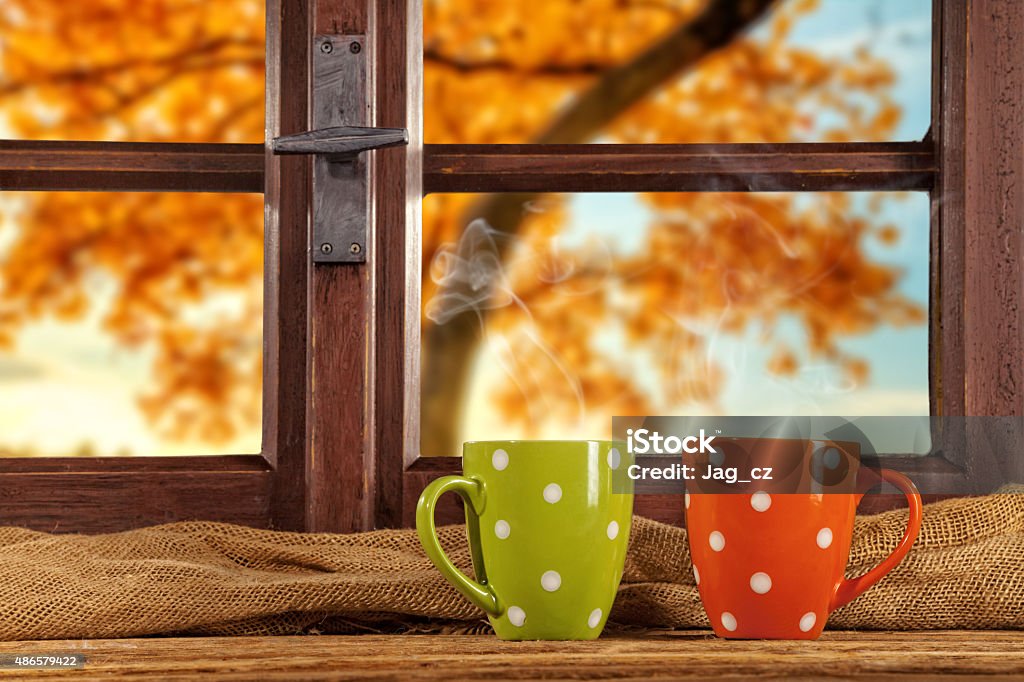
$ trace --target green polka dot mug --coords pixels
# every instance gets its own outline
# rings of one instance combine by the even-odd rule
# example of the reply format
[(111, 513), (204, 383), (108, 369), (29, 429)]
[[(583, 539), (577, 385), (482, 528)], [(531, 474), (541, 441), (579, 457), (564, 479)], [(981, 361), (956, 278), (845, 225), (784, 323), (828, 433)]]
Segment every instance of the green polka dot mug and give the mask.
[[(603, 629), (620, 583), (627, 548), (633, 501), (632, 493), (613, 491), (613, 472), (625, 466), (626, 449), (620, 444), (603, 441), (482, 441), (463, 444), (463, 476), (445, 476), (430, 483), (420, 497), (417, 510), (417, 530), (425, 551), (444, 577), (474, 604), (485, 611), (498, 637), (507, 640), (586, 640), (596, 638)], [(443, 552), (436, 535), (434, 511), (438, 499), (446, 492), (456, 493), (464, 500), (468, 534), (476, 581), (462, 573)]]

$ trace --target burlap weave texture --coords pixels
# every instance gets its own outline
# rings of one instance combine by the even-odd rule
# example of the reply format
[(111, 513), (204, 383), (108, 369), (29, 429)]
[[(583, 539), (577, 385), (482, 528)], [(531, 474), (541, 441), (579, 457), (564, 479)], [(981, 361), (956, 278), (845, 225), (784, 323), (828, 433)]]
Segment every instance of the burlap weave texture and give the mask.
[[(349, 535), (283, 533), (214, 523), (189, 522), (96, 536), (52, 535), (14, 528), (0, 528), (0, 639), (103, 638), (156, 634), (274, 634), (483, 628), (481, 614), (447, 584), (423, 554), (414, 530), (391, 530)], [(927, 504), (921, 536), (907, 559), (877, 586), (830, 618), (829, 627), (885, 629), (1024, 628), (1024, 486), (1005, 494)], [(707, 627), (692, 575), (685, 530), (637, 517), (633, 522), (626, 572), (611, 618), (616, 624), (652, 627)], [(893, 549), (906, 524), (906, 510), (858, 518), (848, 569), (850, 576), (865, 572)], [(470, 559), (462, 526), (441, 528), (442, 541), (455, 563), (468, 570)]]

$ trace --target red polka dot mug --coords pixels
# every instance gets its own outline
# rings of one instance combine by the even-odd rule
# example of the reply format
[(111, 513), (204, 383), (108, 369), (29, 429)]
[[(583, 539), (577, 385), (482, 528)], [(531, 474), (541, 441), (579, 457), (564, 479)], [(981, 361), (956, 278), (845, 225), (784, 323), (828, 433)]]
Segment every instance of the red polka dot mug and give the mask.
[[(763, 483), (738, 492), (701, 492), (699, 484), (689, 485), (685, 500), (687, 528), (694, 575), (705, 610), (716, 636), (737, 639), (817, 639), (832, 611), (850, 602), (877, 583), (905, 557), (919, 533), (922, 518), (921, 499), (914, 482), (896, 471), (860, 468), (857, 444), (822, 441), (784, 441), (780, 439), (748, 439), (742, 455), (755, 466), (769, 461), (779, 464), (786, 450), (805, 465), (788, 467), (791, 476), (810, 473), (822, 460), (843, 472), (842, 478), (829, 485), (804, 482), (797, 490), (813, 492), (782, 492)], [(894, 551), (880, 564), (859, 577), (846, 580), (845, 575), (857, 507), (864, 494), (880, 478), (904, 492), (909, 504), (909, 525)], [(732, 439), (732, 447), (746, 439)]]

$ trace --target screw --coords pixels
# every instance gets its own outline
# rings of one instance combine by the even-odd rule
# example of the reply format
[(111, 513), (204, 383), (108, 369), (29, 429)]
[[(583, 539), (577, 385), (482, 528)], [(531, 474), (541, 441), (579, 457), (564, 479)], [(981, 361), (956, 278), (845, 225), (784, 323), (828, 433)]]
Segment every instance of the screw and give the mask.
[(330, 41), (326, 41), (321, 44), (320, 48), (322, 53), (328, 54), (333, 51), (333, 45)]
[(360, 53), (362, 48), (360, 42), (352, 42), (349, 49), (351, 53), (356, 54)]
[(320, 245), (320, 250), (324, 255), (332, 253), (333, 249), (332, 244), (328, 243), (324, 243)]
[(352, 243), (349, 248), (350, 254), (356, 255), (360, 253), (362, 248), (359, 243)]

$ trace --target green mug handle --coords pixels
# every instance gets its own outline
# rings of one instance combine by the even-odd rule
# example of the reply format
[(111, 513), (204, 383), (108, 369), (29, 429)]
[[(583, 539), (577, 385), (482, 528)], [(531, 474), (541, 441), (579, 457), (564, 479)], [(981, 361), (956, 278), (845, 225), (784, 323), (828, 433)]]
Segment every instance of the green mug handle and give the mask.
[(482, 583), (472, 580), (458, 569), (445, 554), (437, 537), (434, 513), (438, 499), (446, 492), (454, 492), (462, 498), (465, 504), (469, 539), (475, 567), (481, 574), (483, 565), (479, 539), (479, 516), (485, 505), (485, 496), (483, 483), (475, 479), (459, 476), (444, 476), (433, 481), (424, 489), (417, 504), (416, 525), (419, 538), (428, 557), (447, 580), (474, 604), (492, 616), (499, 617), (504, 613), (504, 609), (492, 587), (486, 583), (486, 577)]

